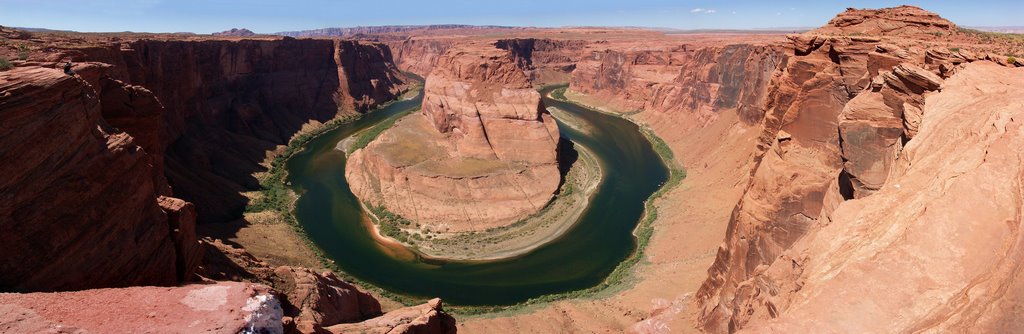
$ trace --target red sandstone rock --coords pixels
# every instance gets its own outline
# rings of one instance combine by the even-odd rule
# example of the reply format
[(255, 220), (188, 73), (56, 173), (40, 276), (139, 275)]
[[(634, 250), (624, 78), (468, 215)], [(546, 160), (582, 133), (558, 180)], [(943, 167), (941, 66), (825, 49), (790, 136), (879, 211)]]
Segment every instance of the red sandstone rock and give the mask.
[[(977, 59), (966, 51), (955, 57), (941, 52), (926, 51), (918, 46), (938, 38), (928, 32), (955, 29), (954, 25), (915, 8), (902, 7), (869, 12), (857, 11), (842, 14), (828, 26), (805, 34), (789, 37), (795, 54), (787, 60), (785, 69), (772, 80), (759, 146), (762, 153), (755, 157), (756, 169), (744, 196), (734, 210), (726, 238), (704, 284), (696, 295), (699, 323), (709, 332), (732, 332), (766, 319), (777, 317), (786, 312), (788, 294), (798, 290), (807, 295), (817, 294), (815, 290), (807, 290), (801, 275), (811, 254), (786, 252), (799, 243), (817, 241), (826, 243), (840, 238), (817, 236), (817, 231), (827, 229), (839, 219), (848, 199), (873, 197), (872, 193), (889, 185), (906, 165), (903, 144), (913, 146), (926, 124), (929, 93), (944, 83), (938, 73), (955, 76), (962, 63)], [(865, 34), (883, 34), (879, 36), (851, 36), (851, 27), (870, 28)], [(899, 272), (894, 271), (877, 278), (881, 280)], [(900, 306), (886, 308), (891, 315)], [(893, 284), (888, 289), (901, 289), (903, 285)], [(926, 253), (914, 253), (913, 257), (927, 257)], [(860, 314), (861, 308), (843, 314)], [(834, 306), (829, 312), (834, 313), (843, 308)]]
[[(194, 249), (188, 232), (192, 227), (188, 217), (178, 216), (172, 227), (158, 202), (159, 183), (153, 157), (138, 146), (131, 135), (111, 128), (102, 118), (102, 107), (95, 90), (85, 82), (56, 70), (37, 67), (19, 67), (0, 73), (0, 157), (0, 175), (0, 193), (6, 198), (0, 205), (0, 228), (6, 231), (0, 238), (0, 289), (10, 291), (68, 290), (98, 287), (174, 284), (191, 272), (191, 261), (179, 263), (177, 259), (193, 259)], [(181, 228), (182, 234), (176, 234), (172, 228)]]
[[(161, 138), (157, 149), (162, 148), (166, 176), (176, 195), (196, 204), (199, 222), (218, 222), (237, 218), (248, 200), (240, 192), (259, 188), (259, 183), (250, 175), (260, 170), (268, 152), (287, 142), (304, 124), (312, 120), (326, 121), (342, 113), (363, 112), (394, 98), (405, 89), (405, 78), (392, 63), (389, 49), (383, 44), (351, 41), (272, 39), (191, 41), (173, 40), (142, 40), (63, 51), (61, 58), (102, 63), (109, 67), (96, 74), (152, 93), (165, 108), (157, 133), (133, 133), (129, 125), (126, 131), (141, 138)], [(138, 91), (130, 93), (137, 102), (149, 93)], [(142, 118), (133, 118), (132, 122), (142, 125)], [(117, 97), (115, 103), (127, 98)], [(136, 116), (142, 112), (136, 107)]]
[(800, 240), (776, 262), (755, 272), (758, 281), (777, 289), (756, 291), (762, 295), (751, 301), (757, 313), (768, 307), (771, 317), (762, 315), (748, 324), (750, 332), (764, 333), (815, 332), (968, 332), (1005, 333), (1017, 331), (1024, 316), (1018, 309), (1024, 292), (1024, 282), (1017, 273), (1024, 255), (1024, 238), (1020, 233), (1020, 180), (1024, 175), (1019, 149), (1024, 143), (1024, 127), (1020, 125), (1024, 110), (1024, 97), (1016, 93), (1020, 82), (1024, 82), (1024, 70), (1006, 68), (993, 63), (981, 62), (968, 65), (944, 83), (940, 92), (926, 95), (920, 131), (900, 154), (889, 180), (872, 196), (840, 203), (829, 223)]
[(440, 334), (456, 333), (455, 320), (450, 316), (442, 312), (441, 299), (432, 299), (426, 303), (416, 306), (404, 308), (390, 312), (380, 317), (358, 323), (336, 325), (325, 329), (332, 333), (359, 333), (402, 334), (436, 333)]
[(811, 34), (849, 34), (880, 35), (910, 37), (922, 39), (932, 39), (950, 35), (956, 33), (957, 29), (956, 25), (934, 13), (912, 6), (901, 6), (897, 7), (878, 9), (849, 9), (839, 14), (823, 27), (812, 31)]
[[(360, 321), (382, 315), (380, 305), (372, 296), (360, 291), (350, 284), (341, 280), (331, 272), (318, 274), (308, 268), (284, 267), (279, 267), (274, 272), (276, 276), (274, 287), (285, 295), (290, 307), (295, 309), (298, 313), (293, 316), (298, 330), (305, 333), (322, 331), (323, 327), (344, 323)], [(292, 314), (287, 310), (285, 314)]]
[(197, 284), (180, 287), (140, 287), (88, 290), (72, 292), (15, 294), (11, 293), (0, 293), (0, 332), (9, 333), (239, 333), (245, 331), (255, 333), (283, 333), (281, 320), (282, 310), (279, 301), (270, 293), (268, 287), (257, 284), (230, 282), (221, 282), (214, 284)]
[(572, 74), (570, 85), (571, 89), (602, 101), (617, 109), (665, 112), (682, 109), (692, 111), (697, 114), (699, 125), (707, 124), (715, 118), (718, 110), (738, 108), (745, 121), (752, 123), (757, 122), (763, 113), (762, 107), (766, 88), (772, 74), (785, 58), (780, 49), (766, 46), (737, 44), (725, 46), (663, 46), (653, 45), (648, 48), (626, 51), (611, 49), (594, 52), (579, 62)]
[(415, 222), (426, 224), (435, 230), (459, 231), (480, 230), (512, 223), (540, 210), (552, 197), (560, 181), (556, 157), (559, 134), (556, 124), (543, 107), (539, 94), (509, 52), (488, 46), (453, 49), (441, 58), (426, 82), (422, 112), (403, 119), (364, 149), (357, 151), (349, 158), (345, 175), (355, 195), (373, 206), (380, 206)]

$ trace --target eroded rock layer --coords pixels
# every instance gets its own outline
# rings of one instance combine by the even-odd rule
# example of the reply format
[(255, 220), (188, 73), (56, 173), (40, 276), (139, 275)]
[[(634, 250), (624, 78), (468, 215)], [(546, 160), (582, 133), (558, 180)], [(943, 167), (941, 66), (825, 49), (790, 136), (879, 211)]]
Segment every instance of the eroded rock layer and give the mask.
[(1024, 98), (1017, 91), (1024, 80), (1024, 69), (1010, 69), (987, 61), (969, 64), (942, 84), (940, 91), (926, 96), (919, 131), (893, 161), (887, 182), (870, 196), (843, 202), (831, 213), (829, 223), (814, 230), (780, 255), (777, 261), (754, 272), (754, 293), (744, 295), (755, 319), (746, 326), (753, 332), (833, 331), (842, 332), (957, 332), (1005, 333), (1017, 331), (1024, 316), (1019, 311), (1024, 284), (1019, 273), (1024, 256), (1024, 239), (1021, 235), (1021, 183), (1024, 167), (1019, 151), (1024, 141), (1024, 128), (1020, 124), (1024, 111)]
[[(909, 285), (896, 282), (942, 266), (931, 255), (942, 256), (922, 249), (884, 255), (876, 249), (923, 247), (924, 240), (953, 240), (952, 235), (914, 238), (911, 225), (923, 223), (964, 227), (963, 220), (948, 216), (931, 216), (910, 203), (919, 195), (924, 202), (943, 197), (931, 191), (903, 198), (876, 199), (876, 193), (904, 187), (901, 180), (917, 159), (942, 159), (958, 149), (942, 144), (925, 151), (911, 150), (922, 137), (931, 108), (943, 108), (944, 101), (929, 105), (938, 90), (945, 92), (944, 78), (964, 70), (963, 64), (981, 60), (999, 61), (997, 57), (943, 48), (948, 34), (959, 34), (953, 24), (914, 6), (869, 11), (852, 10), (840, 15), (827, 26), (805, 34), (789, 36), (792, 54), (781, 71), (771, 81), (753, 172), (745, 193), (733, 211), (727, 234), (707, 279), (696, 295), (699, 324), (709, 332), (732, 332), (746, 327), (756, 331), (761, 320), (787, 316), (790, 306), (833, 293), (831, 301), (848, 300), (843, 306), (833, 305), (831, 313), (803, 319), (824, 324), (820, 329), (847, 331), (917, 331), (957, 320), (960, 310), (946, 310), (954, 298), (950, 295), (923, 300), (907, 295), (893, 299), (878, 297), (877, 302), (894, 301), (888, 306), (862, 304), (858, 301), (876, 301), (875, 296), (864, 297), (858, 284), (869, 284), (881, 290), (902, 291)], [(996, 101), (978, 113), (1005, 113), (1000, 103), (1008, 103), (1002, 87), (964, 95), (968, 101), (988, 96)], [(816, 289), (808, 275), (813, 272), (822, 282), (848, 275), (861, 275), (867, 269), (878, 275), (862, 275), (857, 283), (831, 283), (836, 290)], [(928, 279), (960, 292), (974, 284), (961, 281), (941, 281), (943, 273)], [(801, 252), (794, 249), (805, 243), (830, 245), (834, 248)], [(960, 138), (967, 130), (935, 129), (948, 138)], [(872, 306), (885, 313), (907, 315), (899, 320), (873, 315)], [(975, 70), (973, 84), (999, 71)], [(843, 316), (834, 316), (841, 308), (843, 314), (858, 314), (858, 320), (842, 323)], [(850, 212), (864, 198), (879, 207), (859, 207), (857, 215)], [(862, 215), (887, 206), (890, 211), (870, 219)], [(946, 159), (950, 166), (930, 169), (933, 177), (958, 164)], [(975, 237), (1004, 245), (1008, 242), (980, 235)], [(853, 264), (870, 258), (873, 264), (858, 268)], [(867, 268), (876, 266), (893, 270), (884, 274)], [(808, 261), (818, 261), (816, 271), (809, 272)], [(969, 252), (949, 262), (968, 261)], [(1001, 265), (991, 265), (987, 270), (1003, 270)], [(974, 131), (989, 131), (976, 123)], [(856, 292), (856, 298), (837, 297)], [(837, 229), (845, 229), (840, 234), (828, 234)], [(931, 117), (945, 117), (941, 111)], [(970, 167), (960, 172), (977, 171)]]
[[(4, 175), (0, 185), (0, 227), (6, 231), (0, 238), (0, 291), (44, 291), (139, 285), (171, 285), (190, 275), (199, 251), (194, 233), (195, 216), (182, 201), (169, 197), (159, 159), (140, 145), (154, 145), (150, 137), (137, 140), (127, 133), (118, 131), (103, 119), (106, 111), (95, 89), (85, 81), (57, 70), (37, 67), (21, 67), (0, 73), (0, 157), (0, 174)], [(159, 104), (122, 104), (114, 114), (139, 114), (138, 128), (146, 128), (162, 111)], [(112, 90), (131, 92), (134, 88), (111, 81)], [(151, 101), (151, 95), (141, 94), (143, 100)], [(113, 124), (126, 124), (115, 117)]]
[(347, 162), (346, 175), (354, 194), (372, 206), (379, 206), (413, 221), (426, 224), (443, 231), (460, 231), (481, 230), (514, 222), (544, 208), (561, 182), (556, 159), (559, 134), (556, 123), (543, 107), (539, 94), (511, 54), (487, 44), (473, 48), (464, 47), (445, 53), (426, 80), (422, 112), (403, 119), (365, 148), (354, 152)]
[(219, 222), (238, 218), (247, 201), (239, 192), (258, 189), (259, 184), (252, 174), (265, 168), (258, 164), (265, 160), (268, 152), (285, 143), (309, 121), (326, 121), (341, 113), (365, 111), (394, 98), (406, 88), (406, 79), (392, 63), (390, 50), (382, 44), (347, 41), (275, 39), (230, 41), (224, 40), (192, 41), (143, 40), (103, 47), (95, 47), (65, 52), (51, 57), (99, 62), (79, 65), (76, 69), (83, 77), (108, 78), (143, 87), (159, 99), (166, 111), (159, 123), (149, 125), (151, 129), (122, 128), (137, 138), (161, 137), (154, 152), (165, 152), (160, 159), (166, 166), (167, 179), (177, 195), (196, 204), (199, 222)]

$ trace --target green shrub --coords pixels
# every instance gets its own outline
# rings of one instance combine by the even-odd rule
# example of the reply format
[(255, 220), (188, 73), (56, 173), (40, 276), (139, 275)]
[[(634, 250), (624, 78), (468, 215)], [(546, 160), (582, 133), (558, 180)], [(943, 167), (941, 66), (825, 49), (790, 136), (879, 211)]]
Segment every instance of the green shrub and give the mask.
[(29, 50), (28, 46), (24, 44), (20, 44), (18, 48), (18, 59), (22, 60), (26, 60), (28, 59), (30, 50)]
[(952, 47), (948, 49), (949, 51), (954, 52), (959, 52), (960, 50), (960, 48), (956, 47)]
[(8, 59), (4, 57), (0, 57), (0, 71), (9, 69), (13, 67), (13, 66)]
[(1007, 58), (1007, 62), (1012, 65), (1016, 63), (1016, 58), (1014, 56), (1010, 56)]

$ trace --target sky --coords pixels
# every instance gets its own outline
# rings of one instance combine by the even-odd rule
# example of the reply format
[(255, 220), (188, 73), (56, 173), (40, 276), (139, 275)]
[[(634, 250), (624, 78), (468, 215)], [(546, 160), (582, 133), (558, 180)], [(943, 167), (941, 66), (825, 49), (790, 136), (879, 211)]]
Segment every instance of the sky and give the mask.
[(105, 0), (0, 0), (0, 25), (91, 32), (183, 32), (210, 33), (237, 27), (264, 33), (321, 28), (382, 25), (460, 24), (553, 27), (576, 26), (631, 26), (688, 29), (741, 29), (820, 26), (847, 7), (866, 8), (889, 7), (904, 4), (916, 5), (939, 14), (961, 26), (1024, 26), (1024, 16), (1018, 1), (894, 1), (882, 0), (860, 1), (756, 1), (606, 0), (418, 0), (305, 1), (297, 0), (147, 0), (127, 1)]

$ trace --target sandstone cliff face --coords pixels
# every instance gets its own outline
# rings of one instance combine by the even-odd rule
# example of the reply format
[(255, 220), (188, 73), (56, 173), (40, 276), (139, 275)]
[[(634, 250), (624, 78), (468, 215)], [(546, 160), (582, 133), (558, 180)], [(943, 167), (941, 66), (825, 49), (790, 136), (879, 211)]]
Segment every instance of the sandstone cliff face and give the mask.
[(1024, 69), (1011, 69), (987, 62), (969, 64), (942, 84), (941, 91), (926, 96), (919, 131), (899, 155), (888, 181), (869, 197), (842, 202), (832, 214), (831, 221), (800, 240), (776, 262), (758, 271), (758, 280), (774, 288), (751, 301), (758, 314), (765, 305), (776, 310), (771, 321), (753, 320), (748, 326), (754, 332), (830, 331), (849, 332), (982, 332), (1001, 333), (1018, 331), (1022, 315), (1018, 310), (1024, 290), (1019, 273), (1024, 241), (1019, 231), (1022, 223), (1020, 181), (1024, 174), (1019, 148), (1024, 142), (1024, 128), (1020, 124), (1024, 100), (1016, 91), (1024, 80)]
[[(136, 138), (159, 136), (162, 142), (155, 145), (164, 147), (167, 178), (176, 195), (196, 204), (200, 222), (212, 222), (236, 219), (247, 201), (239, 192), (258, 188), (258, 182), (250, 174), (263, 168), (257, 165), (264, 160), (267, 152), (284, 143), (309, 120), (326, 121), (343, 112), (365, 111), (394, 98), (405, 89), (406, 80), (393, 65), (389, 49), (381, 44), (347, 41), (285, 39), (281, 40), (201, 41), (173, 41), (141, 40), (107, 48), (100, 47), (70, 52), (66, 55), (78, 60), (90, 60), (112, 65), (93, 71), (95, 77), (107, 77), (142, 87), (154, 93), (166, 110), (156, 132), (132, 133)], [(92, 71), (81, 71), (85, 77)]]
[(550, 200), (560, 181), (556, 152), (559, 135), (556, 123), (542, 106), (540, 96), (513, 57), (508, 52), (485, 45), (475, 48), (462, 48), (445, 53), (426, 81), (422, 113), (402, 120), (365, 148), (356, 152), (349, 158), (346, 176), (355, 194), (374, 206), (380, 206), (414, 221), (428, 224), (452, 231), (480, 230), (511, 223), (539, 210)]
[(401, 41), (393, 42), (389, 42), (388, 45), (394, 53), (394, 62), (399, 69), (424, 77), (428, 76), (441, 56), (456, 44), (456, 41), (448, 38), (430, 39), (409, 38)]
[(616, 109), (667, 112), (678, 110), (690, 110), (699, 115), (698, 124), (706, 124), (715, 118), (717, 110), (737, 108), (745, 122), (754, 123), (760, 119), (765, 91), (772, 73), (785, 59), (782, 50), (772, 47), (743, 44), (718, 47), (683, 45), (650, 49), (634, 50), (611, 49), (592, 52), (578, 63), (571, 77), (570, 86), (573, 91), (583, 93), (607, 103)]
[(520, 67), (525, 69), (532, 82), (536, 84), (564, 83), (569, 81), (570, 76), (576, 67), (576, 63), (582, 59), (585, 49), (591, 45), (592, 41), (576, 40), (565, 40), (529, 38), (522, 38), (518, 39), (508, 39), (495, 41), (495, 46), (502, 49), (509, 50)]
[[(150, 128), (163, 110), (143, 91), (115, 82), (105, 82), (107, 91), (117, 91), (101, 99), (94, 88), (83, 80), (66, 75), (59, 70), (36, 67), (20, 67), (0, 74), (0, 156), (5, 163), (0, 165), (0, 171), (5, 177), (0, 183), (0, 193), (4, 198), (0, 207), (0, 227), (7, 231), (0, 239), (0, 290), (11, 291), (63, 290), (134, 285), (169, 285), (189, 276), (201, 251), (196, 243), (194, 232), (195, 217), (180, 200), (159, 195), (168, 194), (158, 159), (144, 147), (156, 145), (151, 137), (140, 141), (108, 124), (118, 124), (132, 130)], [(137, 94), (132, 102), (123, 100), (125, 95)], [(131, 115), (138, 116), (137, 122), (121, 119)], [(112, 101), (121, 101), (115, 108), (105, 109)], [(113, 117), (109, 123), (103, 117), (108, 115)]]
[[(808, 287), (805, 279), (808, 257), (817, 259), (828, 277), (853, 273), (843, 271), (848, 262), (826, 249), (793, 254), (789, 251), (799, 243), (829, 243), (844, 238), (834, 235), (822, 237), (822, 231), (829, 230), (847, 214), (850, 199), (873, 198), (875, 192), (897, 183), (915, 154), (910, 149), (922, 134), (931, 95), (944, 83), (939, 73), (952, 74), (977, 57), (948, 57), (925, 62), (928, 53), (946, 54), (926, 48), (935, 35), (926, 34), (928, 40), (901, 41), (906, 36), (850, 36), (844, 27), (857, 26), (887, 27), (912, 22), (932, 22), (934, 14), (902, 7), (877, 11), (867, 23), (847, 24), (842, 14), (827, 27), (802, 35), (789, 36), (793, 54), (771, 82), (753, 174), (747, 190), (733, 212), (726, 238), (707, 279), (696, 296), (701, 326), (710, 332), (729, 332), (752, 327), (753, 323), (787, 314), (790, 301), (822, 293)], [(906, 252), (908, 259), (897, 255), (872, 257), (907, 265), (902, 269), (927, 267), (932, 259), (908, 254), (931, 254), (927, 252)], [(862, 244), (843, 243), (843, 251), (864, 255), (876, 246), (850, 230), (845, 230)], [(889, 283), (910, 276), (894, 271), (876, 276), (879, 289), (903, 289), (903, 285)], [(890, 211), (888, 219), (916, 221), (910, 205), (906, 215)], [(893, 225), (869, 219), (855, 223), (881, 230)], [(921, 28), (925, 31), (948, 29), (954, 26), (946, 21)], [(936, 312), (938, 306), (930, 301), (911, 308), (922, 307)], [(924, 317), (908, 317), (905, 321), (931, 322)], [(937, 150), (926, 153), (942, 157), (945, 151)], [(943, 223), (955, 225), (958, 219), (942, 219)], [(890, 313), (902, 306), (880, 307)], [(821, 315), (814, 321), (824, 321), (830, 317)], [(901, 301), (915, 300), (906, 295)], [(861, 314), (862, 308), (848, 314)], [(847, 331), (862, 330), (846, 326)], [(862, 283), (872, 276), (862, 276)], [(888, 204), (899, 202), (893, 197)]]

